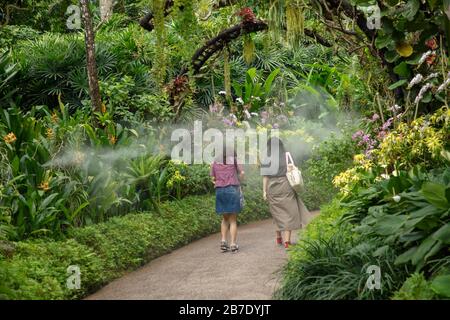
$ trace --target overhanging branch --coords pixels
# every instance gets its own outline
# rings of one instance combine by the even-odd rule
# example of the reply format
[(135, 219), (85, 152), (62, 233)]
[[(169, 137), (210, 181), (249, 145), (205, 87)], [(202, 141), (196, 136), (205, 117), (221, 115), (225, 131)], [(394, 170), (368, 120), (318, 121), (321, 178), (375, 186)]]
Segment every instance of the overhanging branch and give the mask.
[[(243, 22), (228, 29), (226, 29), (221, 32), (215, 37), (209, 40), (200, 48), (195, 52), (192, 58), (192, 65), (194, 74), (199, 72), (201, 68), (211, 56), (220, 51), (229, 43), (243, 35), (256, 32), (262, 31), (268, 28), (268, 24), (261, 20), (256, 20), (252, 22)], [(185, 73), (188, 70), (184, 70)]]

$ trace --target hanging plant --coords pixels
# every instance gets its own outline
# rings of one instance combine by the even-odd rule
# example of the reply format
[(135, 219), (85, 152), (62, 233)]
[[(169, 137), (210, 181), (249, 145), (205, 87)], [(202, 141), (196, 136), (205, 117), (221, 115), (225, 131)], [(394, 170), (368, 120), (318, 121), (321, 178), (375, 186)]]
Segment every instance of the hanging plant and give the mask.
[(223, 52), (224, 60), (224, 85), (227, 98), (231, 96), (231, 79), (230, 72), (229, 55), (228, 48), (225, 48)]
[(282, 33), (282, 28), (285, 24), (285, 5), (284, 0), (270, 0), (269, 5), (268, 17), (269, 23), (269, 33), (273, 41), (279, 41), (281, 37)]
[(194, 5), (193, 1), (189, 0), (175, 0), (174, 5), (172, 10), (175, 12), (175, 19), (181, 28), (180, 27), (178, 31), (184, 41), (181, 45), (182, 45), (187, 57), (191, 56), (195, 47), (194, 48), (191, 44), (195, 35), (195, 31), (198, 27), (198, 22), (195, 13)]
[(156, 49), (154, 62), (153, 67), (153, 72), (157, 81), (158, 85), (163, 86), (165, 80), (167, 67), (167, 55), (166, 51), (167, 35), (167, 31), (165, 27), (165, 0), (152, 0), (152, 8), (154, 17), (153, 19), (154, 27), (156, 38)]
[(243, 56), (245, 61), (249, 66), (254, 59), (255, 55), (255, 44), (251, 35), (252, 34), (248, 34), (243, 37)]
[(303, 5), (301, 1), (297, 0), (289, 0), (286, 4), (286, 36), (288, 43), (294, 47), (297, 47), (300, 41), (300, 40), (304, 33), (304, 14)]
[[(232, 102), (231, 91), (231, 72), (229, 60), (229, 48), (225, 47), (223, 51), (224, 59), (224, 84), (226, 96), (227, 101), (230, 103)], [(232, 107), (232, 113), (233, 111), (233, 105)]]

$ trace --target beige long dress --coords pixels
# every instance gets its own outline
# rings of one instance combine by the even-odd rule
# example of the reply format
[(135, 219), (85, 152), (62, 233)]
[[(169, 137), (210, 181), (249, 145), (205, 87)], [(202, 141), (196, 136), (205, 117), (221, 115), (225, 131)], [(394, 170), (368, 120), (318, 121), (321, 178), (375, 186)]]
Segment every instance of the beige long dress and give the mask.
[(272, 214), (274, 221), (280, 231), (289, 230), (296, 230), (302, 228), (307, 224), (309, 215), (308, 210), (301, 199), (290, 185), (285, 175), (278, 177), (269, 177), (267, 189), (267, 197), (271, 214)]

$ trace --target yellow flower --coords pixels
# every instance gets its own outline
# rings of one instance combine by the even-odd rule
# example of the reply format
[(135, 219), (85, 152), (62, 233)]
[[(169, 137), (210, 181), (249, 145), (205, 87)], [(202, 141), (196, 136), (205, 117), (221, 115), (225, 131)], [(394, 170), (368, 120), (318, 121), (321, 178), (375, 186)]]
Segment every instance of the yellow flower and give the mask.
[(47, 181), (40, 182), (42, 183), (38, 186), (39, 188), (40, 189), (44, 191), (46, 191), (50, 190), (49, 183), (48, 179)]
[(11, 144), (15, 142), (17, 139), (14, 133), (12, 132), (3, 137), (4, 141), (8, 144)]
[(117, 138), (113, 135), (109, 135), (109, 139), (110, 143), (114, 145), (117, 141)]
[(354, 162), (360, 164), (362, 164), (364, 162), (365, 158), (366, 157), (362, 154), (358, 154), (354, 156)]
[(57, 114), (54, 112), (53, 111), (51, 118), (52, 122), (57, 123), (59, 119)]
[(101, 111), (103, 114), (106, 113), (107, 109), (106, 110), (106, 105), (103, 103), (102, 102)]
[(47, 138), (51, 139), (54, 138), (54, 131), (50, 128), (49, 127), (46, 131), (46, 134)]

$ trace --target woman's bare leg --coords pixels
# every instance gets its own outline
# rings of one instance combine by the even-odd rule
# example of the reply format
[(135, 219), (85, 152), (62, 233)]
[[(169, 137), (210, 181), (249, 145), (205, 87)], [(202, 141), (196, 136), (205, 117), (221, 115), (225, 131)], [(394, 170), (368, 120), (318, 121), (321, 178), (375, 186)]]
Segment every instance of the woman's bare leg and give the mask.
[(284, 233), (285, 235), (284, 242), (289, 242), (290, 244), (291, 240), (291, 230), (285, 230)]
[(237, 244), (236, 243), (237, 235), (237, 215), (235, 214), (230, 214), (229, 216), (230, 232), (231, 236), (231, 240), (230, 244), (233, 245)]
[(278, 230), (276, 232), (276, 237), (278, 238), (282, 238), (281, 232), (282, 231)]
[(226, 241), (227, 239), (227, 235), (230, 224), (230, 220), (229, 219), (230, 215), (226, 214), (223, 214), (223, 217), (221, 225), (221, 237), (222, 237), (221, 241)]

